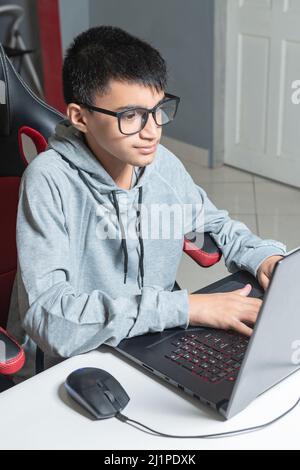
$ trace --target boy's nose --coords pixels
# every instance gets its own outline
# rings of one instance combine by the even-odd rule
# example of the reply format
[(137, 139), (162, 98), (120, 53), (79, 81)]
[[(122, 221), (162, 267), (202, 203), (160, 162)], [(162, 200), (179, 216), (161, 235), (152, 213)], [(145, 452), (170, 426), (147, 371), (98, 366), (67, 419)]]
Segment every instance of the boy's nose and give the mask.
[(160, 126), (157, 125), (152, 114), (149, 114), (147, 122), (145, 126), (140, 132), (140, 134), (144, 137), (152, 138), (156, 138), (161, 129)]

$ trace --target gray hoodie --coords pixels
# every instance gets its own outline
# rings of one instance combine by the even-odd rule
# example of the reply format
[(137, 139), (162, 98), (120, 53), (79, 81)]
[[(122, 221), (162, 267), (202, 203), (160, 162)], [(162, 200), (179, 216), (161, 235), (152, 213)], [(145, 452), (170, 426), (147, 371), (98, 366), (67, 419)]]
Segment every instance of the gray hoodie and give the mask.
[[(65, 358), (92, 350), (103, 344), (115, 346), (124, 338), (174, 327), (188, 328), (188, 293), (186, 289), (172, 291), (182, 254), (184, 234), (196, 229), (200, 232), (209, 232), (222, 251), (227, 268), (232, 273), (240, 269), (247, 270), (255, 275), (261, 262), (273, 254), (286, 254), (286, 246), (274, 240), (263, 240), (254, 234), (242, 223), (231, 219), (226, 210), (218, 210), (212, 203), (203, 189), (196, 185), (180, 160), (163, 145), (159, 145), (153, 162), (145, 167), (136, 169), (131, 189), (120, 189), (86, 145), (82, 134), (66, 120), (57, 125), (55, 134), (50, 138), (47, 150), (36, 157), (25, 170), (20, 187), (17, 226), (18, 269), (13, 289), (9, 314), (8, 329), (25, 348), (26, 364), (15, 378), (16, 383), (34, 374), (36, 345), (45, 353), (45, 368), (50, 367)], [(166, 220), (169, 208), (176, 208), (173, 213), (174, 229), (169, 231), (158, 222), (157, 214)], [(174, 215), (178, 208), (183, 209), (180, 218)]]

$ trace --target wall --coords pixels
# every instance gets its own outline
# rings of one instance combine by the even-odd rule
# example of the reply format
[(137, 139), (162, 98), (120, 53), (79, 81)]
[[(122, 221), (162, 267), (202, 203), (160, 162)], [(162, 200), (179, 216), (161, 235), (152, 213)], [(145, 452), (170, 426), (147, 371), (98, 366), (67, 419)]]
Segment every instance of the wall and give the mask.
[(61, 30), (61, 34), (63, 53), (77, 35), (90, 27), (90, 9), (89, 0), (59, 0), (59, 8), (62, 27)]
[(90, 26), (109, 24), (121, 27), (134, 34), (150, 42), (154, 47), (158, 48), (167, 62), (170, 74), (169, 91), (174, 94), (178, 94), (181, 98), (180, 108), (175, 121), (164, 129), (164, 134), (192, 145), (203, 148), (210, 149), (212, 145), (213, 97), (213, 64), (214, 0), (163, 0), (152, 0), (151, 2), (138, 0), (127, 0), (123, 2), (119, 0), (90, 0)]

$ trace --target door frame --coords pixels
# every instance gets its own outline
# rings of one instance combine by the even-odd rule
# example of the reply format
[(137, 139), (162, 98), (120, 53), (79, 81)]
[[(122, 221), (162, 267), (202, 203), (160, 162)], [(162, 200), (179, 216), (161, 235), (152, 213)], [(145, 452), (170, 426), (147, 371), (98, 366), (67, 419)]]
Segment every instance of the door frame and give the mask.
[(213, 124), (211, 148), (209, 163), (209, 168), (215, 168), (224, 165), (225, 153), (225, 103), (226, 81), (226, 63), (227, 41), (227, 20), (228, 0), (214, 0), (214, 27), (213, 72)]

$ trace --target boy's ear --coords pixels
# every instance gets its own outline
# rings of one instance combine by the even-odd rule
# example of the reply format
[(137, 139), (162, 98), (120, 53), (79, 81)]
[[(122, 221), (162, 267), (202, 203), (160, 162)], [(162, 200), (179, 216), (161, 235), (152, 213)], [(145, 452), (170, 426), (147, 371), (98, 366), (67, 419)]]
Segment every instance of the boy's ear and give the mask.
[(66, 112), (69, 119), (73, 126), (75, 127), (82, 132), (86, 133), (87, 131), (87, 126), (86, 128), (87, 121), (84, 110), (78, 104), (74, 103), (69, 103), (71, 104), (68, 104)]

